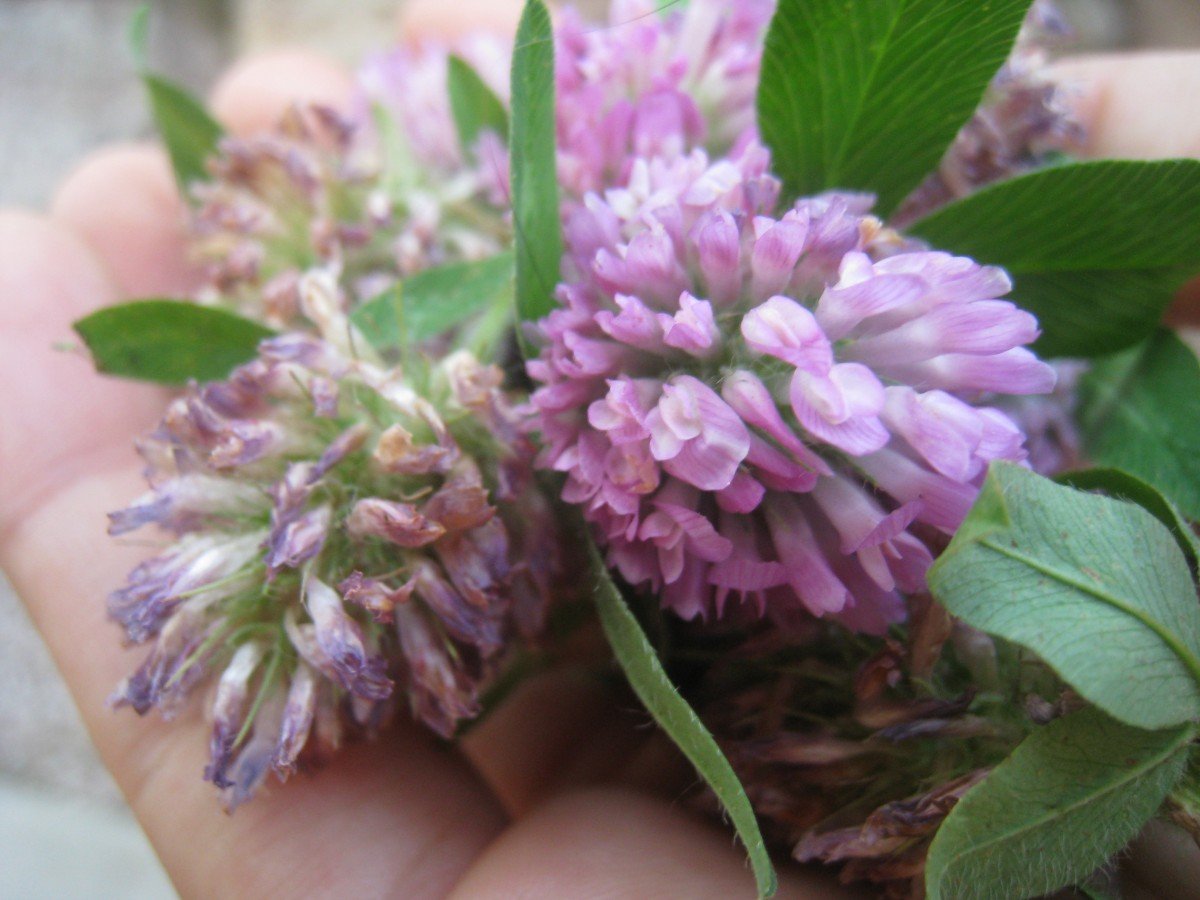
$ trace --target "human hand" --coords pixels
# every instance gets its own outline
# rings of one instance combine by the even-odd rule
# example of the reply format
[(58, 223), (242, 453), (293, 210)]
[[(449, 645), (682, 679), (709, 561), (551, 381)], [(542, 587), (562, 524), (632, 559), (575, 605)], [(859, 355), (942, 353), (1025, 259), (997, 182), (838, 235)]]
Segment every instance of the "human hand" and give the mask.
[[(143, 491), (131, 442), (160, 417), (167, 394), (154, 388), (96, 378), (85, 360), (53, 350), (79, 316), (125, 296), (183, 295), (192, 284), (181, 227), (184, 214), (162, 152), (150, 146), (130, 145), (104, 149), (83, 163), (60, 187), (48, 216), (11, 211), (0, 215), (0, 378), (8, 390), (0, 416), (0, 559), (56, 659), (94, 741), (182, 896), (489, 896), (672, 895), (726, 897), (747, 893), (752, 883), (743, 856), (726, 832), (673, 808), (670, 802), (691, 777), (663, 743), (649, 738), (648, 716), (579, 672), (562, 672), (532, 681), (457, 750), (445, 748), (414, 723), (402, 721), (376, 741), (348, 747), (327, 770), (266, 792), (230, 818), (222, 813), (210, 785), (201, 780), (208, 729), (197, 712), (171, 725), (108, 710), (105, 698), (134, 664), (105, 616), (102, 599), (144, 551), (104, 537), (105, 514)], [(285, 53), (241, 64), (220, 81), (212, 100), (214, 112), (234, 134), (265, 128), (296, 98), (341, 104), (350, 92), (350, 79), (335, 66), (309, 54)], [(404, 34), (439, 32), (501, 15), (498, 4), (483, 1), (447, 20), (435, 4), (415, 4), (404, 24)], [(786, 896), (830, 896), (830, 878), (794, 872), (784, 877)]]
[[(747, 893), (749, 874), (727, 834), (692, 819), (667, 804), (687, 775), (661, 746), (646, 746), (645, 716), (630, 711), (600, 687), (569, 671), (533, 681), (457, 752), (442, 748), (411, 723), (402, 723), (377, 742), (351, 747), (325, 772), (261, 796), (231, 819), (220, 813), (209, 787), (200, 781), (206, 730), (199, 717), (170, 727), (108, 712), (103, 699), (131, 666), (99, 601), (141, 554), (133, 547), (115, 547), (102, 536), (105, 511), (120, 507), (142, 490), (129, 443), (156, 421), (164, 402), (161, 391), (96, 379), (85, 364), (50, 349), (78, 316), (126, 295), (179, 294), (190, 282), (180, 230), (181, 211), (162, 155), (146, 146), (104, 150), (64, 182), (48, 218), (10, 212), (0, 218), (0, 377), (15, 388), (0, 415), (0, 558), (55, 655), (96, 743), (183, 895), (333, 894), (355, 889), (403, 896), (628, 895), (732, 896)], [(217, 115), (236, 133), (268, 125), (290, 99), (344, 100), (349, 82), (337, 68), (307, 55), (285, 54), (242, 65), (223, 80), (213, 100)], [(831, 881), (806, 873), (786, 873), (783, 896), (832, 896)]]

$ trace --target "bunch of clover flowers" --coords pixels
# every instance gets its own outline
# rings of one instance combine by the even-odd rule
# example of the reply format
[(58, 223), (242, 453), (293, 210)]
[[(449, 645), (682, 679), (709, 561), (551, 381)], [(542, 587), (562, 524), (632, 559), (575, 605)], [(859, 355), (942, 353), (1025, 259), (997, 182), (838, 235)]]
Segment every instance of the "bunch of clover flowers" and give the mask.
[[(236, 370), (226, 381), (194, 387), (171, 403), (160, 427), (140, 444), (152, 490), (133, 505), (110, 516), (114, 535), (152, 524), (176, 535), (168, 549), (137, 567), (108, 603), (130, 642), (152, 644), (144, 663), (116, 691), (114, 703), (171, 716), (203, 681), (214, 682), (210, 758), (205, 777), (223, 790), (230, 807), (248, 798), (272, 770), (282, 779), (306, 760), (318, 760), (338, 744), (344, 731), (374, 731), (390, 716), (400, 690), (417, 717), (443, 736), (480, 712), (480, 696), (514, 634), (533, 635), (540, 629), (557, 553), (547, 507), (532, 482), (528, 450), (496, 371), (459, 352), (415, 377), (356, 358), (334, 331), (345, 321), (307, 306), (309, 316), (325, 323), (325, 337), (291, 333), (262, 343), (258, 358)], [(329, 280), (312, 273), (301, 289), (332, 309)]]
[(969, 509), (991, 459), (1023, 460), (1023, 435), (1007, 415), (976, 402), (985, 394), (1040, 394), (1053, 389), (1055, 372), (1023, 346), (1038, 336), (1035, 319), (1003, 299), (1012, 286), (1004, 271), (919, 247), (868, 214), (869, 197), (832, 195), (803, 200), (776, 212), (778, 191), (765, 150), (751, 144), (739, 156), (710, 163), (701, 150), (676, 160), (638, 160), (626, 187), (588, 196), (567, 222), (568, 274), (558, 293), (562, 305), (538, 324), (544, 350), (529, 365), (537, 427), (546, 445), (541, 464), (567, 474), (563, 499), (580, 505), (607, 552), (607, 560), (627, 581), (658, 593), (664, 606), (689, 619), (721, 617), (731, 610), (786, 626), (811, 615), (835, 617), (853, 629), (880, 632), (904, 616), (904, 595), (923, 590), (931, 557)]

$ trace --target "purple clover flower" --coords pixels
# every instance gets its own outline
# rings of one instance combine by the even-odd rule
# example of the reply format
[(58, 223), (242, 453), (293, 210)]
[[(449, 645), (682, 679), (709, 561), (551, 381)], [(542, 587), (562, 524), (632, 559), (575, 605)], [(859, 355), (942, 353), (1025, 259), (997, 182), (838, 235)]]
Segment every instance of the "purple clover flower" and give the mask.
[(783, 625), (810, 615), (836, 617), (852, 628), (878, 632), (903, 616), (903, 594), (922, 590), (932, 555), (969, 509), (991, 459), (1024, 460), (1023, 434), (1005, 414), (981, 402), (985, 396), (1041, 394), (1054, 388), (1055, 372), (1024, 347), (1038, 336), (1036, 320), (1003, 298), (1012, 286), (1004, 271), (915, 245), (869, 215), (870, 198), (835, 194), (808, 199), (777, 212), (778, 185), (767, 173), (766, 151), (750, 143), (735, 157), (710, 164), (701, 150), (673, 160), (636, 160), (626, 186), (587, 196), (573, 212), (567, 230), (567, 278), (558, 290), (561, 306), (538, 324), (544, 350), (527, 368), (538, 386), (531, 403), (546, 447), (540, 462), (567, 475), (563, 498), (579, 505), (606, 547), (609, 561), (628, 581), (660, 592), (664, 605), (686, 618), (764, 614)]
[(145, 663), (118, 688), (113, 703), (173, 714), (197, 685), (216, 675), (207, 779), (221, 789), (230, 808), (247, 799), (272, 771), (281, 779), (336, 746), (343, 732), (375, 731), (386, 720), (402, 692), (416, 715), (445, 737), (480, 709), (479, 697), (517, 634), (531, 637), (539, 631), (561, 557), (547, 504), (532, 482), (532, 447), (507, 396), (500, 389), (501, 374), (462, 351), (431, 367), (420, 395), (398, 370), (388, 370), (348, 350), (367, 346), (338, 311), (333, 283), (326, 273), (308, 273), (300, 284), (304, 316), (324, 328), (325, 338), (292, 333), (262, 343), (258, 357), (221, 382), (192, 388), (172, 402), (160, 427), (141, 444), (152, 492), (111, 518), (113, 534), (156, 523), (176, 535), (168, 550), (139, 566), (110, 598), (109, 609), (132, 643), (153, 642)]

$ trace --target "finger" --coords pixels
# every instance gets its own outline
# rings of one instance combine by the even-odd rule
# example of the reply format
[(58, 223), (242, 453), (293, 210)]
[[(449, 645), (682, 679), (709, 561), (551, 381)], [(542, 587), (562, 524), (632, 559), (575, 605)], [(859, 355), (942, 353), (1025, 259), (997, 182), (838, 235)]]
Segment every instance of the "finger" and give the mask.
[(102, 260), (121, 296), (184, 296), (195, 287), (197, 275), (187, 260), (185, 226), (186, 210), (178, 194), (167, 157), (161, 148), (147, 144), (125, 144), (106, 147), (85, 158), (59, 186), (51, 206), (52, 215), (86, 241)]
[(39, 217), (10, 214), (0, 217), (0, 375), (9, 386), (19, 374), (15, 401), (0, 405), (0, 436), (4, 440), (0, 471), (0, 561), (45, 638), (98, 749), (185, 895), (341, 894), (356, 888), (412, 896), (442, 896), (505, 822), (499, 806), (458, 757), (436, 747), (412, 726), (374, 745), (351, 749), (325, 776), (269, 793), (229, 820), (219, 812), (212, 788), (201, 781), (206, 728), (195, 713), (169, 725), (107, 710), (104, 699), (140, 654), (120, 651), (114, 627), (104, 620), (102, 599), (144, 549), (110, 543), (104, 535), (104, 511), (124, 505), (140, 488), (127, 439), (156, 415), (162, 402), (154, 393), (94, 377), (80, 359), (53, 355), (48, 343), (75, 315), (111, 299), (114, 290), (93, 255), (67, 230)]
[(600, 679), (592, 670), (574, 666), (531, 678), (514, 692), (513, 696), (467, 735), (461, 744), (465, 754), (511, 815), (520, 816), (564, 790), (590, 785), (616, 784), (672, 799), (694, 780), (694, 773), (674, 747), (659, 734), (644, 709), (630, 693)]
[(214, 115), (232, 134), (247, 135), (267, 130), (275, 126), (283, 112), (295, 103), (315, 103), (343, 110), (348, 108), (354, 93), (354, 80), (340, 65), (319, 54), (302, 50), (279, 50), (248, 58), (238, 63), (219, 79), (211, 94), (210, 105)]
[(150, 425), (160, 409), (163, 395), (157, 389), (95, 378), (90, 365), (78, 355), (55, 350), (55, 343), (71, 338), (70, 324), (81, 316), (116, 299), (116, 289), (96, 257), (72, 232), (42, 216), (0, 212), (0, 381), (6, 388), (0, 415), (0, 533), (69, 479), (89, 474), (117, 460), (129, 461), (129, 437)]
[(1194, 51), (1158, 52), (1093, 56), (1066, 60), (1056, 64), (1053, 71), (1056, 78), (1076, 91), (1076, 107), (1086, 129), (1085, 153), (1092, 156), (1143, 159), (1200, 156), (1200, 117), (1188, 114), (1200, 89), (1200, 54)]
[[(485, 853), (450, 896), (475, 900), (518, 897), (660, 897), (723, 898), (749, 896), (753, 883), (743, 853), (732, 841), (728, 832), (706, 824), (666, 804), (625, 791), (608, 788), (561, 795), (514, 825)], [(790, 870), (784, 872), (779, 897), (832, 899), (856, 896), (822, 873)]]
[(443, 42), (473, 31), (489, 31), (503, 35), (514, 35), (524, 4), (519, 0), (458, 0), (451, 4), (441, 0), (409, 0), (401, 6), (398, 16), (398, 32), (402, 41), (413, 43), (428, 40)]

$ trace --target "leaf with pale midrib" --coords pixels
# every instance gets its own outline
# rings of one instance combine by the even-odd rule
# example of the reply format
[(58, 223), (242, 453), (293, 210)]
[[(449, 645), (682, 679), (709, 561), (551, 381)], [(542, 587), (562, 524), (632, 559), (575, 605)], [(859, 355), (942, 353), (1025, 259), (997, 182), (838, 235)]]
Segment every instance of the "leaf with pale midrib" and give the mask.
[(960, 800), (938, 831), (927, 858), (926, 889), (929, 900), (963, 900), (1036, 897), (1064, 888), (1089, 875), (1127, 844), (1153, 814), (1181, 775), (1195, 727), (1191, 724), (1158, 732), (1129, 727), (1090, 709), (1075, 713), (1037, 730), (1006, 760)]
[(774, 170), (784, 180), (787, 198), (836, 189), (870, 191), (879, 195), (878, 209), (886, 215), (935, 169), (949, 145), (977, 107), (989, 83), (1008, 56), (1031, 0), (781, 0), (766, 36), (757, 103), (760, 133), (772, 152)]
[(1127, 725), (1160, 729), (1200, 717), (1200, 610), (1187, 561), (1169, 530), (1141, 507), (1060, 486), (1012, 463), (993, 463), (976, 504), (928, 576), (930, 589), (940, 604), (971, 626), (1033, 650), (1081, 695)]
[(946, 206), (910, 226), (909, 230), (935, 247), (970, 257), (981, 263), (1003, 266), (1014, 278), (1014, 288), (1009, 299), (1037, 316), (1043, 333), (1035, 346), (1042, 356), (1096, 356), (1120, 350), (1152, 335), (1179, 285), (1200, 268), (1200, 160), (1098, 161), (1063, 165), (999, 182)]
[(274, 333), (257, 323), (223, 310), (167, 299), (146, 299), (104, 308), (74, 323), (73, 327), (89, 348), (98, 371), (107, 374), (168, 385), (181, 385), (193, 380), (204, 382), (224, 378), (235, 367), (254, 358), (259, 343)]
[(607, 571), (596, 547), (589, 539), (588, 543), (596, 604), (603, 627), (617, 660), (638, 697), (654, 719), (695, 767), (721, 802), (749, 854), (760, 897), (769, 897), (776, 892), (777, 880), (751, 804), (737, 776), (709, 732), (669, 679), (653, 647)]
[(1193, 520), (1200, 519), (1200, 365), (1194, 352), (1171, 332), (1163, 328), (1145, 343), (1119, 355), (1098, 362), (1080, 383), (1078, 417), (1087, 455), (1098, 463), (1124, 469), (1154, 485)]

